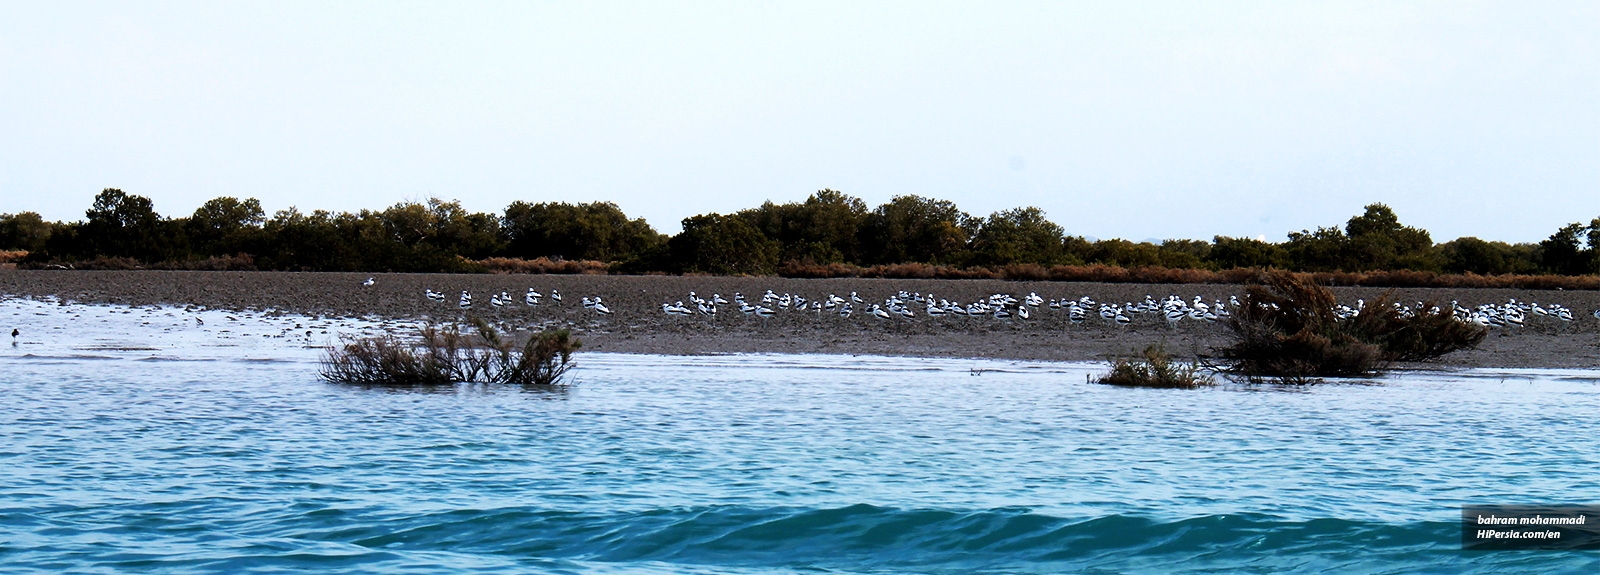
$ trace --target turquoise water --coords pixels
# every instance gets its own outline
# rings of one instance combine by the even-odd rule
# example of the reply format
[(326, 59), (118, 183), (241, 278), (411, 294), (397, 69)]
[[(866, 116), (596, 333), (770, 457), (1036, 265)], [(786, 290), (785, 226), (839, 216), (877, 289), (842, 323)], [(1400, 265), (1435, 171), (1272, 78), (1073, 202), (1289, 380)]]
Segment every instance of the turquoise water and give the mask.
[(1600, 503), (1599, 373), (1592, 371), (1483, 370), (1404, 374), (1376, 381), (1291, 389), (1240, 386), (1198, 391), (1121, 389), (1084, 383), (1095, 365), (829, 356), (674, 357), (586, 354), (570, 388), (550, 390), (468, 385), (435, 390), (348, 387), (317, 380), (315, 347), (334, 335), (386, 328), (376, 322), (192, 310), (61, 305), (12, 299), (0, 303), (0, 316), (24, 329), (17, 343), (0, 353), (0, 572), (106, 572), (219, 573), (303, 571), (363, 573), (527, 572), (1158, 573), (1319, 573), (1598, 572), (1600, 552), (1460, 552), (1457, 522), (1462, 503)]

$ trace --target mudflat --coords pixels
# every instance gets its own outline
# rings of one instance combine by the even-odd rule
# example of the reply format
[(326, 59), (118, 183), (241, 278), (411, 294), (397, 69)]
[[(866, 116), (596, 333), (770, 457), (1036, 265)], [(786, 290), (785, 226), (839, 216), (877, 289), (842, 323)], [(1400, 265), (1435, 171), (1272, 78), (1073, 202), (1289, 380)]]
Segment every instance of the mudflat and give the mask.
[[(1177, 296), (1210, 304), (1243, 293), (1243, 286), (1208, 284), (1128, 284), (970, 280), (673, 276), (307, 273), (273, 272), (0, 270), (0, 295), (126, 305), (202, 306), (215, 309), (268, 310), (319, 316), (455, 321), (471, 315), (513, 326), (533, 328), (568, 327), (583, 340), (586, 351), (680, 354), (758, 353), (767, 352), (994, 358), (1055, 361), (1099, 360), (1159, 343), (1179, 354), (1203, 353), (1230, 340), (1226, 323), (1185, 319), (1172, 326), (1160, 313), (1131, 314), (1132, 322), (1122, 326), (1091, 313), (1086, 321), (1071, 322), (1066, 311), (1037, 307), (1029, 319), (927, 315), (923, 305), (911, 305), (914, 317), (875, 318), (867, 308), (903, 291), (968, 303), (1002, 292), (1020, 298), (1034, 292), (1046, 300), (1087, 296), (1097, 302), (1122, 303)], [(1600, 320), (1591, 314), (1600, 307), (1600, 291), (1401, 288), (1391, 294), (1400, 302), (1457, 302), (1466, 307), (1515, 301), (1565, 306), (1574, 312), (1571, 322), (1529, 313), (1525, 326), (1493, 329), (1479, 348), (1455, 353), (1432, 365), (1448, 367), (1600, 368)], [(855, 294), (864, 300), (847, 319), (830, 309), (819, 312), (777, 308), (771, 318), (742, 314), (735, 305), (723, 305), (715, 316), (666, 314), (661, 304), (688, 300), (691, 291), (708, 300), (716, 293), (731, 301), (737, 292), (756, 303), (768, 291), (814, 299)], [(1371, 302), (1389, 290), (1382, 288), (1333, 287), (1341, 303), (1354, 306), (1359, 298)], [(601, 297), (612, 314), (600, 314), (579, 304), (582, 297)], [(523, 304), (523, 296), (530, 287), (546, 295), (536, 307)], [(459, 309), (458, 298), (463, 289), (474, 295), (472, 309)], [(491, 295), (504, 292), (512, 296), (508, 306), (491, 306)], [(445, 293), (442, 303), (424, 297), (425, 289)], [(557, 290), (564, 296), (560, 303), (548, 296)]]

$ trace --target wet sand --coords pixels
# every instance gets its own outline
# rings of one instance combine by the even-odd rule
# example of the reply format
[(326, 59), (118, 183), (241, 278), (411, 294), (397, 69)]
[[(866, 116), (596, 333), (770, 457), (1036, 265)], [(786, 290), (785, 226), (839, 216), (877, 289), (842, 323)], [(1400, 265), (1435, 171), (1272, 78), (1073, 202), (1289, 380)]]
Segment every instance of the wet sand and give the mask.
[[(687, 299), (691, 290), (708, 299), (716, 292), (731, 300), (736, 291), (755, 301), (768, 290), (816, 298), (857, 292), (869, 304), (906, 290), (967, 303), (1001, 292), (1020, 297), (1033, 292), (1046, 299), (1087, 296), (1101, 302), (1135, 302), (1174, 294), (1189, 300), (1199, 294), (1207, 303), (1243, 293), (1239, 285), (1120, 284), (989, 280), (793, 279), (762, 277), (556, 275), (490, 275), (159, 271), (56, 271), (0, 270), (0, 294), (10, 297), (55, 298), (82, 303), (199, 306), (216, 309), (273, 310), (307, 315), (453, 321), (470, 314), (514, 326), (571, 328), (590, 351), (668, 354), (698, 354), (774, 352), (998, 358), (1055, 361), (1098, 360), (1158, 343), (1187, 356), (1228, 342), (1228, 328), (1220, 323), (1184, 320), (1175, 329), (1156, 314), (1138, 314), (1131, 325), (1116, 326), (1094, 315), (1079, 325), (1068, 321), (1067, 312), (1040, 308), (1030, 320), (977, 317), (930, 317), (915, 305), (916, 318), (883, 320), (869, 315), (861, 305), (852, 317), (785, 310), (770, 318), (747, 316), (726, 305), (717, 317), (666, 315), (660, 304)], [(1457, 300), (1468, 307), (1509, 300), (1565, 305), (1576, 313), (1571, 323), (1529, 314), (1526, 327), (1492, 330), (1480, 348), (1452, 354), (1432, 367), (1600, 368), (1600, 321), (1590, 314), (1600, 307), (1600, 292), (1497, 289), (1395, 289), (1400, 301)], [(1373, 300), (1387, 290), (1380, 288), (1333, 288), (1340, 301), (1353, 305), (1358, 297)], [(524, 306), (521, 298), (530, 286), (547, 295), (558, 289), (565, 299), (559, 304), (546, 297), (538, 307)], [(601, 296), (614, 313), (602, 316), (579, 305), (583, 296)], [(510, 292), (516, 302), (502, 308), (489, 305), (491, 293)], [(474, 294), (474, 308), (464, 312), (456, 306), (462, 289)], [(443, 292), (447, 300), (438, 303), (423, 297), (425, 288)], [(373, 286), (360, 285), (370, 276), (376, 280)]]

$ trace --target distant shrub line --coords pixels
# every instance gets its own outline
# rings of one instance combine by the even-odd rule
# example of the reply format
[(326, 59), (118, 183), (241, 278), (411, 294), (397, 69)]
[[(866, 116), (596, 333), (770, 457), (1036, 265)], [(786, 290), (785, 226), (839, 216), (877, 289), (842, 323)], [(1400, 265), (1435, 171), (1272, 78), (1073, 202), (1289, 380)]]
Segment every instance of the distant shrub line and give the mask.
[[(1149, 284), (1244, 284), (1263, 269), (1243, 268), (1220, 271), (1153, 267), (1129, 268), (1102, 265), (1045, 267), (1032, 264), (992, 267), (958, 268), (925, 264), (901, 264), (864, 267), (842, 264), (791, 264), (779, 269), (778, 277), (813, 279), (844, 278), (935, 279), (972, 279)], [(1314, 284), (1337, 287), (1488, 288), (1552, 290), (1600, 290), (1600, 276), (1440, 274), (1432, 272), (1382, 271), (1378, 272), (1298, 272)], [(576, 275), (625, 275), (630, 273), (616, 265), (598, 261), (502, 258), (492, 258), (476, 261), (464, 260), (460, 267), (468, 273)], [(23, 269), (253, 271), (259, 271), (249, 255), (214, 257), (198, 260), (145, 264), (131, 258), (101, 258), (64, 265), (33, 262), (22, 264)]]
[[(243, 269), (299, 271), (694, 274), (811, 277), (859, 277), (1064, 280), (1116, 282), (1236, 283), (1243, 269), (1278, 269), (1317, 274), (1317, 282), (1332, 285), (1584, 288), (1600, 273), (1600, 219), (1566, 225), (1540, 243), (1510, 244), (1465, 237), (1436, 245), (1427, 231), (1402, 224), (1388, 206), (1374, 203), (1342, 225), (1288, 233), (1286, 242), (1218, 236), (1210, 240), (1171, 239), (1158, 242), (1088, 239), (1070, 234), (1036, 207), (1021, 207), (980, 217), (963, 212), (952, 202), (907, 194), (870, 209), (861, 199), (822, 189), (802, 202), (763, 205), (729, 214), (704, 214), (685, 218), (677, 236), (662, 235), (642, 219), (630, 219), (613, 203), (513, 202), (500, 213), (470, 213), (457, 202), (434, 199), (351, 213), (286, 209), (267, 216), (258, 200), (220, 197), (206, 202), (187, 217), (162, 217), (148, 198), (108, 188), (97, 194), (82, 221), (49, 223), (33, 212), (0, 215), (0, 263), (83, 269)], [(1589, 278), (1567, 283), (1559, 277)]]

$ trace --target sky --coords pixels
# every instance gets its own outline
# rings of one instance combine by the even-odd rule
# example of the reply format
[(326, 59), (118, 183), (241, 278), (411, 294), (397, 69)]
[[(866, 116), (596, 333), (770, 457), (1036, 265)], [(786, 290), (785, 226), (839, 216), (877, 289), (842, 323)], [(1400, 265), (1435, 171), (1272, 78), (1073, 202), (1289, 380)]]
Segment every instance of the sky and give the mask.
[(871, 207), (907, 193), (950, 200), (976, 216), (1020, 206), (1039, 206), (1071, 235), (1132, 240), (1240, 236), (1282, 241), (1288, 232), (1341, 224), (1371, 202), (1382, 202), (1441, 242), (1464, 235), (1513, 242), (1539, 242), (1564, 224), (1600, 217), (1600, 2), (1356, 2), (487, 2), (94, 2), (9, 0), (0, 4), (0, 212), (36, 211), (53, 220), (78, 220), (103, 187), (150, 197), (161, 214), (183, 217), (214, 196), (256, 197), (266, 209), (354, 211), (437, 197), (495, 213), (513, 201), (610, 201), (670, 234), (684, 217), (802, 199), (826, 187), (861, 198)]

